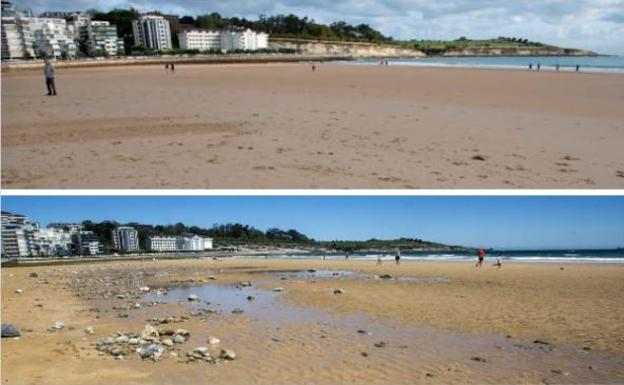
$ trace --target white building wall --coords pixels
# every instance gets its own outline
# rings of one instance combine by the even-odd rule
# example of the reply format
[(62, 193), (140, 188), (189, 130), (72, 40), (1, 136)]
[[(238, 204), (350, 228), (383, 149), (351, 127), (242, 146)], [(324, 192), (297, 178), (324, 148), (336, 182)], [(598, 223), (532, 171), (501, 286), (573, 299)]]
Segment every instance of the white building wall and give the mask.
[(138, 19), (133, 21), (133, 29), (135, 41), (135, 45), (148, 47), (157, 50), (167, 50), (172, 49), (171, 32), (169, 22), (161, 16), (155, 15), (143, 15)]
[(221, 48), (221, 40), (219, 31), (199, 30), (188, 30), (181, 32), (179, 36), (180, 49), (197, 49), (201, 51)]

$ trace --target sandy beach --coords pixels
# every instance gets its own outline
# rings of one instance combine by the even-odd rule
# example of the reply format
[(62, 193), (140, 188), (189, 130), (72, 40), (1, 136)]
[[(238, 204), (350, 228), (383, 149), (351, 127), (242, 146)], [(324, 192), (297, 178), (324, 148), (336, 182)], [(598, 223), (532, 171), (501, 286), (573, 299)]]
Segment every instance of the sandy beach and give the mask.
[(2, 188), (472, 188), (624, 188), (624, 156), (621, 148), (624, 141), (624, 76), (614, 75), (458, 69), (363, 66), (325, 63), (313, 74), (308, 64), (264, 64), (260, 65), (178, 65), (175, 75), (167, 75), (161, 66), (146, 66), (57, 70), (58, 97), (46, 97), (43, 76), (39, 71), (10, 71), (2, 74)]
[[(499, 270), (487, 264), (480, 270), (467, 262), (403, 262), (399, 267), (388, 261), (380, 266), (364, 261), (301, 261), (242, 259), (215, 260), (207, 259), (100, 263), (9, 268), (2, 268), (2, 319), (21, 328), (22, 338), (2, 340), (2, 384), (53, 384), (168, 383), (189, 384), (207, 381), (217, 384), (228, 383), (283, 384), (306, 383), (330, 384), (345, 383), (449, 384), (516, 383), (533, 384), (624, 383), (624, 265), (598, 265), (508, 264)], [(160, 330), (160, 342), (168, 335), (166, 329), (183, 329), (191, 333), (185, 342), (172, 344), (158, 361), (144, 360), (125, 342), (132, 333), (141, 333), (147, 323)], [(189, 359), (185, 354), (205, 345), (215, 358), (223, 348), (235, 351), (236, 359), (210, 363), (202, 359)], [(123, 359), (114, 359), (111, 346), (124, 350)], [(66, 326), (56, 331), (47, 330), (58, 320)], [(208, 336), (217, 336), (221, 342), (214, 346), (207, 343)], [(102, 341), (110, 337), (121, 342), (103, 346)], [(249, 280), (252, 286), (242, 287), (236, 283)], [(188, 295), (198, 295), (198, 301), (188, 302)], [(84, 333), (88, 326), (94, 327), (94, 334)], [(390, 279), (378, 278), (389, 273)]]

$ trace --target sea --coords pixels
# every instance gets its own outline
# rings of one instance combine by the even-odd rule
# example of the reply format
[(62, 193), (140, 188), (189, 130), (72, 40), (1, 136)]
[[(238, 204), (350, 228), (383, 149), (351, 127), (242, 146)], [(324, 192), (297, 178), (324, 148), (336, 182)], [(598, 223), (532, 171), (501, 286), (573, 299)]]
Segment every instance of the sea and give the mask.
[[(486, 261), (494, 262), (498, 256), (503, 262), (542, 263), (557, 263), (561, 264), (580, 263), (619, 264), (624, 262), (624, 249), (615, 249), (611, 250), (487, 250)], [(411, 251), (401, 252), (401, 260), (426, 261), (438, 261), (455, 262), (476, 261), (476, 256), (473, 252), (463, 251), (435, 251), (428, 250), (424, 251)], [(311, 252), (307, 253), (270, 254), (257, 256), (258, 258), (275, 259), (322, 259), (324, 255), (327, 260), (344, 260), (346, 255), (338, 252), (326, 253)], [(349, 260), (377, 260), (379, 255), (385, 260), (394, 260), (394, 252), (381, 253), (369, 252), (355, 252), (349, 254)]]
[[(533, 70), (536, 70), (537, 63), (541, 64), (541, 71), (555, 71), (557, 63), (560, 67), (560, 71), (574, 72), (579, 64), (580, 72), (624, 74), (624, 56), (583, 56), (579, 57), (545, 56), (536, 57), (532, 56), (497, 56), (493, 57), (436, 57), (393, 59), (388, 59), (389, 65), (432, 67), (480, 68), (489, 69), (505, 69), (528, 70), (529, 65), (533, 63)], [(350, 62), (352, 64), (358, 64), (379, 65), (380, 60), (368, 59), (363, 59)]]

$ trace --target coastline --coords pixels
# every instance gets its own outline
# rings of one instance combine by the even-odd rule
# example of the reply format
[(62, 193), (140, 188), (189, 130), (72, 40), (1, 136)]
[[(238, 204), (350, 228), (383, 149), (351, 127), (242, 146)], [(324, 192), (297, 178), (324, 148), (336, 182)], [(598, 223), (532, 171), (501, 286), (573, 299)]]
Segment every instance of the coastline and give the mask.
[[(179, 260), (72, 265), (60, 267), (25, 267), (2, 269), (2, 321), (17, 324), (23, 331), (21, 339), (4, 339), (2, 353), (2, 382), (77, 384), (87, 382), (167, 383), (174, 376), (180, 384), (195, 383), (209, 373), (212, 383), (242, 383), (253, 377), (257, 383), (299, 384), (304, 377), (319, 383), (412, 383), (426, 380), (433, 383), (502, 383), (507, 382), (540, 383), (545, 377), (549, 382), (618, 383), (624, 379), (622, 332), (622, 265), (573, 265), (561, 271), (557, 265), (507, 264), (500, 271), (488, 265), (476, 270), (472, 263), (384, 263), (381, 267), (366, 261), (288, 261), (245, 259), (218, 260)], [(140, 331), (149, 318), (175, 317), (172, 327), (190, 330), (190, 343), (178, 345), (179, 357), (165, 357), (156, 363), (143, 361), (133, 353), (120, 360), (98, 353), (94, 343), (117, 331)], [(217, 313), (204, 317), (191, 316), (184, 293), (202, 293), (201, 288), (216, 285), (222, 290), (242, 280), (251, 280), (257, 305), (242, 298), (243, 314)], [(220, 365), (184, 362), (184, 352), (206, 343), (207, 334), (219, 336), (223, 346), (236, 350), (240, 358)], [(143, 295), (128, 295), (137, 289), (127, 277), (139, 277), (135, 284), (168, 289), (162, 303), (153, 306)], [(364, 273), (363, 277), (345, 275), (311, 278), (289, 274), (309, 270)], [(45, 329), (59, 319), (67, 325), (63, 331), (49, 332)], [(366, 274), (389, 274), (396, 279), (367, 279)], [(96, 334), (86, 336), (83, 330), (91, 324)], [(356, 333), (357, 329), (370, 330), (371, 336)], [(283, 287), (283, 292), (270, 294), (276, 286)], [(139, 310), (129, 305), (136, 302), (143, 304)], [(86, 286), (76, 285), (77, 281), (92, 282)], [(384, 348), (372, 345), (385, 340)], [(128, 318), (120, 318), (117, 313), (128, 313)], [(211, 306), (219, 308), (217, 296)], [(123, 299), (116, 298), (116, 292), (127, 296)], [(101, 296), (112, 289), (109, 299)], [(343, 294), (331, 293), (338, 287)], [(411, 276), (415, 281), (398, 279)]]

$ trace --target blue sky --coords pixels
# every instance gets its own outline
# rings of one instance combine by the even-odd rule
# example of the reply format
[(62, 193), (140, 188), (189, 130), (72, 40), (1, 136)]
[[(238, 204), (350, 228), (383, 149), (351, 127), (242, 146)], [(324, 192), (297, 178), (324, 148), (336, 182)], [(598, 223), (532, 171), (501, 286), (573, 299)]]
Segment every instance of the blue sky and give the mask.
[(592, 49), (601, 53), (614, 54), (624, 54), (624, 0), (231, 0), (225, 1), (205, 0), (13, 0), (20, 7), (31, 8), (37, 14), (46, 10), (85, 10), (91, 8), (107, 10), (117, 7), (133, 7), (145, 12), (154, 10), (183, 15), (194, 15), (218, 12), (226, 16), (235, 16), (255, 19), (260, 14), (284, 14), (291, 13), (312, 18), (319, 22), (328, 23), (341, 20), (356, 24), (366, 23), (395, 38), (455, 39), (461, 36), (476, 38), (490, 38), (500, 36), (514, 36), (569, 47)]
[(2, 198), (2, 210), (28, 215), (45, 226), (48, 222), (69, 222), (87, 219), (98, 221), (109, 219), (124, 223), (131, 221), (152, 224), (170, 224), (178, 222), (208, 227), (215, 223), (238, 222), (248, 224), (263, 230), (275, 226), (286, 229), (294, 228), (318, 240), (412, 237), (452, 244), (513, 249), (566, 248), (607, 248), (624, 247), (624, 197), (468, 197), (458, 196), (438, 197), (416, 196), (407, 197), (379, 196), (314, 197), (254, 196), (223, 197), (215, 196), (176, 197), (166, 196), (51, 197), (39, 196), (24, 197), (6, 196)]

